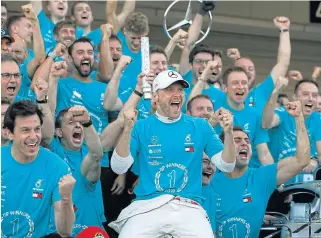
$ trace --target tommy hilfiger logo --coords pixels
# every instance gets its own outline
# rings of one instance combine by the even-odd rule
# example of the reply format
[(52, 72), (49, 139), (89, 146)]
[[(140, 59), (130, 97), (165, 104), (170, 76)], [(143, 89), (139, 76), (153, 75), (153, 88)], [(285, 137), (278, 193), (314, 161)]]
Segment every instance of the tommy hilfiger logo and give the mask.
[(186, 146), (185, 148), (185, 152), (194, 152), (195, 150), (193, 146)]
[(32, 195), (33, 198), (42, 199), (43, 198), (43, 194), (38, 192), (33, 192)]

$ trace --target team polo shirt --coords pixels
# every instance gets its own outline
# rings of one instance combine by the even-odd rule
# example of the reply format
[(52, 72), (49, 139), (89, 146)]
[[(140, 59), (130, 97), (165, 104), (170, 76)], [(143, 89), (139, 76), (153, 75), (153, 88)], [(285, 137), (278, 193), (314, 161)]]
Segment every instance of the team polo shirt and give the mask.
[[(71, 170), (73, 176), (76, 180), (75, 186), (73, 190), (73, 199), (75, 215), (76, 218), (73, 231), (73, 235), (77, 235), (79, 233), (84, 229), (89, 226), (98, 226), (103, 228), (102, 223), (106, 221), (104, 214), (104, 210), (102, 198), (102, 193), (100, 179), (95, 183), (88, 181), (87, 178), (82, 175), (81, 170), (81, 165), (84, 159), (88, 152), (87, 146), (82, 146), (81, 151), (71, 151), (64, 148), (61, 143), (59, 139), (54, 139), (50, 145), (54, 153), (55, 153), (63, 160), (68, 164)], [(53, 222), (51, 229), (55, 232), (55, 227)], [(52, 216), (53, 219), (53, 213)]]
[(202, 202), (202, 156), (204, 151), (210, 158), (222, 151), (223, 145), (211, 126), (205, 119), (193, 117), (183, 114), (178, 121), (171, 123), (165, 123), (159, 120), (155, 114), (146, 119), (137, 121), (132, 132), (130, 148), (131, 154), (135, 160), (135, 166), (137, 169), (140, 177), (138, 185), (135, 189), (136, 200), (149, 199), (165, 194), (177, 195), (197, 201)]
[(2, 157), (1, 162), (1, 224), (2, 236), (9, 237), (42, 237), (48, 234), (48, 230), (50, 215), (50, 210), (55, 202), (60, 201), (60, 197), (58, 185), (60, 178), (66, 175), (70, 172), (67, 164), (61, 160), (58, 156), (48, 150), (41, 147), (35, 160), (26, 164), (21, 164), (14, 159), (11, 154), (12, 144), (1, 147), (1, 153)]
[(277, 163), (256, 168), (248, 168), (244, 175), (238, 178), (230, 178), (224, 173), (215, 173), (214, 177), (212, 181), (216, 197), (216, 236), (220, 238), (235, 237), (240, 237), (257, 238), (259, 235), (268, 201), (270, 196), (273, 192), (277, 185), (276, 179), (277, 175)]

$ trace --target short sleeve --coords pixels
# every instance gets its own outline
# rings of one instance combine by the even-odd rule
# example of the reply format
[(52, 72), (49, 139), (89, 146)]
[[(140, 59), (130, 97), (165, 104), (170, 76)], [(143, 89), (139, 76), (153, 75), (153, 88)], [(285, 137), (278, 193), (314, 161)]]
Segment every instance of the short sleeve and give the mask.
[[(259, 176), (260, 180), (260, 186), (265, 193), (265, 196), (261, 196), (269, 198), (277, 186), (277, 163), (273, 163), (275, 164), (271, 164), (263, 166), (257, 169), (257, 176)], [(264, 191), (263, 189), (264, 187)]]
[(70, 174), (71, 176), (71, 171), (68, 165), (63, 161), (59, 158), (58, 158), (60, 163), (57, 163), (57, 166), (55, 171), (56, 177), (55, 181), (54, 179), (55, 185), (54, 183), (54, 188), (52, 196), (52, 204), (54, 204), (56, 202), (61, 200), (61, 198), (59, 192), (59, 187), (58, 183), (60, 179), (64, 176)]
[(284, 122), (287, 115), (288, 114), (285, 108), (282, 106), (283, 107), (279, 107), (274, 110), (275, 114), (276, 114), (278, 115), (280, 120), (280, 124), (282, 124)]
[(223, 150), (223, 145), (220, 139), (216, 133), (213, 128), (208, 122), (204, 120), (204, 129), (201, 131), (206, 132), (206, 141), (205, 152), (209, 158), (211, 158)]
[(267, 130), (263, 129), (262, 127), (262, 123), (260, 119), (258, 117), (258, 119), (257, 123), (256, 128), (257, 126), (256, 131), (253, 142), (255, 144), (253, 145), (258, 145), (263, 143), (267, 143), (269, 142), (269, 138)]
[(260, 95), (260, 99), (258, 100), (261, 100), (260, 104), (265, 105), (268, 101), (275, 86), (271, 74), (269, 74), (267, 78), (261, 83), (256, 87), (256, 95)]

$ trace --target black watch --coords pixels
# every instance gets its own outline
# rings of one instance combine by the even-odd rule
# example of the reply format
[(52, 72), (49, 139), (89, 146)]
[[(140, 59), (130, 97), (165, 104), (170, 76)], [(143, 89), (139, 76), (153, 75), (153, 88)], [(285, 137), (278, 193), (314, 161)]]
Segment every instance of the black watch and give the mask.
[(46, 95), (44, 100), (36, 100), (36, 103), (40, 104), (44, 104), (48, 103), (48, 96)]
[(88, 122), (82, 123), (82, 126), (86, 128), (90, 127), (92, 124), (93, 124), (91, 118)]

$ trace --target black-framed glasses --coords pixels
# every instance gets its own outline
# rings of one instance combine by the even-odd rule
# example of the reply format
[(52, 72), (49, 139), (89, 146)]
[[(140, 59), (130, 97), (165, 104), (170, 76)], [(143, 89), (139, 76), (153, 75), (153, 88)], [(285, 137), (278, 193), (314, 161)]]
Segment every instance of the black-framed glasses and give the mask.
[(12, 78), (13, 77), (15, 79), (20, 79), (22, 75), (21, 73), (13, 73), (15, 74), (7, 73), (1, 73), (1, 77), (6, 80), (8, 80)]

